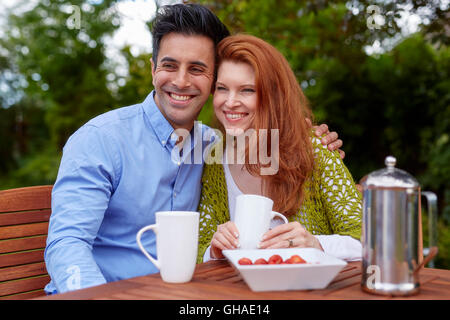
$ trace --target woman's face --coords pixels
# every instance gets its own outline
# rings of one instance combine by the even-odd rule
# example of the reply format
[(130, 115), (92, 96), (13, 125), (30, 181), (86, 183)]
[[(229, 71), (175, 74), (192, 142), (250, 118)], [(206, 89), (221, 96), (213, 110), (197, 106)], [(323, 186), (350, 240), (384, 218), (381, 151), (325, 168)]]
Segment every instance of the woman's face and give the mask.
[(218, 119), (222, 124), (228, 133), (238, 135), (244, 133), (247, 129), (252, 128), (253, 120), (256, 114), (257, 104), (257, 96), (254, 70), (249, 64), (240, 62), (225, 61), (220, 64), (213, 98), (214, 111)]

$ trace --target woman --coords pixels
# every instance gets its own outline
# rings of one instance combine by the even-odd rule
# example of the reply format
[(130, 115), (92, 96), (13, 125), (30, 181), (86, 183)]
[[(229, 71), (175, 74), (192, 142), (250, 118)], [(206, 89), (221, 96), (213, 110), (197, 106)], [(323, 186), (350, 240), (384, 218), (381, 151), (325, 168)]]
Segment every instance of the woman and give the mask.
[[(235, 197), (240, 194), (259, 194), (274, 199), (274, 210), (282, 213), (291, 221), (287, 224), (273, 223), (272, 228), (263, 237), (259, 248), (313, 247), (347, 260), (359, 259), (361, 254), (360, 236), (361, 232), (361, 197), (356, 188), (351, 175), (340, 159), (337, 151), (331, 153), (312, 134), (304, 118), (311, 118), (311, 111), (293, 72), (283, 55), (272, 46), (261, 39), (248, 35), (238, 35), (225, 38), (218, 46), (218, 72), (213, 101), (215, 114), (227, 135), (225, 154), (227, 161), (205, 165), (202, 181), (203, 186), (200, 207), (200, 233), (198, 262), (213, 258), (223, 258), (222, 250), (239, 248), (239, 233), (233, 221)], [(269, 163), (258, 160), (250, 161), (252, 148), (259, 146), (251, 138), (243, 152), (245, 163), (241, 164), (229, 160), (228, 154), (239, 154), (239, 145), (232, 136), (239, 136), (250, 130), (259, 137), (262, 132), (267, 133), (272, 157), (276, 154), (277, 164), (273, 174), (261, 174), (262, 170), (268, 169)], [(278, 140), (271, 129), (276, 129)], [(278, 148), (272, 148), (274, 143), (278, 143)]]

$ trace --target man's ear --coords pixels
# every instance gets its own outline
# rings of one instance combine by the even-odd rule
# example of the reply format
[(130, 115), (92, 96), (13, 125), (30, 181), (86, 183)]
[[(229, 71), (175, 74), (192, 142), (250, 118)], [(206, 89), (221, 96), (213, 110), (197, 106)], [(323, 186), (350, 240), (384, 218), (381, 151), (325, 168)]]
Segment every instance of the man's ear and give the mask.
[(152, 58), (150, 58), (151, 66), (152, 82), (153, 85), (156, 85), (154, 84), (155, 72), (155, 68), (154, 68), (155, 66)]

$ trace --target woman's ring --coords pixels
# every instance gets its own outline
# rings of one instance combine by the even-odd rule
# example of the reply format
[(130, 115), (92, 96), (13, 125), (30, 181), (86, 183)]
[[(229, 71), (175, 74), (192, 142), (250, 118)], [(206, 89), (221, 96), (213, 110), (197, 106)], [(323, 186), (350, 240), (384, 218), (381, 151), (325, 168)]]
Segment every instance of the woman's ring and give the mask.
[(293, 239), (287, 239), (288, 241), (288, 245), (289, 249), (291, 247), (293, 247)]

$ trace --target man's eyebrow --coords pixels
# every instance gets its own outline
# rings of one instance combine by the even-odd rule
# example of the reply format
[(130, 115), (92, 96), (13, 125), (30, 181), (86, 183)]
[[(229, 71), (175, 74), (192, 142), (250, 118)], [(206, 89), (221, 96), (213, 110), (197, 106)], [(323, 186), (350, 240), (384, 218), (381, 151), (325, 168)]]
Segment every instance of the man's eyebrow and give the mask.
[(204, 63), (200, 61), (193, 61), (189, 63), (205, 67), (206, 68), (208, 68), (208, 66)]
[[(180, 62), (175, 59), (170, 57), (165, 57), (161, 59), (161, 62), (174, 62), (178, 63)], [(208, 67), (204, 62), (200, 61), (191, 61), (190, 64), (198, 65), (203, 67), (208, 68)]]
[(161, 59), (161, 62), (178, 62), (177, 60), (170, 57), (165, 57)]

